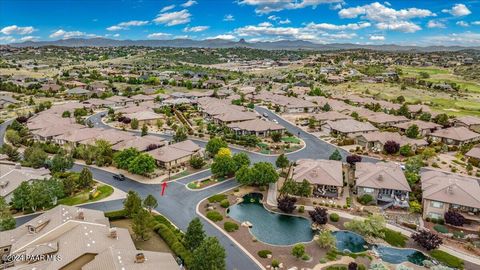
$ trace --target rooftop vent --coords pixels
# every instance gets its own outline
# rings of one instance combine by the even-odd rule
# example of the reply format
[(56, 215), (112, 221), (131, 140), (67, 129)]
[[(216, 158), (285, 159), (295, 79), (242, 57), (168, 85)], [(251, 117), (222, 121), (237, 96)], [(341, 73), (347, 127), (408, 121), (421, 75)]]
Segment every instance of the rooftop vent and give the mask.
[(144, 263), (145, 261), (145, 257), (143, 253), (137, 253), (135, 256), (135, 263)]
[(112, 238), (117, 239), (118, 235), (117, 237), (117, 230), (114, 226), (113, 228), (110, 228), (109, 233), (109, 237)]

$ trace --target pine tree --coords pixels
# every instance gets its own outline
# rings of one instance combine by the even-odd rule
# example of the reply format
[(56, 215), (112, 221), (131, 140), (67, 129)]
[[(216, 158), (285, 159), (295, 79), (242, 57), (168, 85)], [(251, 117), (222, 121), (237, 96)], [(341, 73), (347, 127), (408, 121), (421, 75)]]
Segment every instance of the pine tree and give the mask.
[(202, 223), (201, 223), (199, 218), (194, 218), (189, 224), (187, 231), (184, 238), (185, 247), (191, 251), (193, 251), (199, 247), (206, 237), (204, 232)]

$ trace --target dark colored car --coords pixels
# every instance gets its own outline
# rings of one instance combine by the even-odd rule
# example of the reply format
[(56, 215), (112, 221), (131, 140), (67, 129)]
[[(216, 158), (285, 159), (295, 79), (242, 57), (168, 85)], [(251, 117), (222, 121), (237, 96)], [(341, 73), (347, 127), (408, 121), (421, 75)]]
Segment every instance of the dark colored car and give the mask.
[(114, 179), (120, 181), (124, 181), (126, 179), (124, 175), (122, 174), (117, 174), (113, 176)]

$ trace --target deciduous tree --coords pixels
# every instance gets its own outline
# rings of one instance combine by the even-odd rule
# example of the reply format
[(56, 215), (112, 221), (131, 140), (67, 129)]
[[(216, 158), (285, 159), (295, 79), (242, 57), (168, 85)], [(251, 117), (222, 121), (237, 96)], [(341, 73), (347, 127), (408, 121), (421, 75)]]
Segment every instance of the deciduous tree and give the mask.
[(189, 224), (189, 225), (185, 234), (184, 239), (185, 247), (191, 251), (193, 252), (196, 249), (201, 245), (204, 240), (206, 236), (204, 231), (203, 226), (199, 218), (194, 218)]

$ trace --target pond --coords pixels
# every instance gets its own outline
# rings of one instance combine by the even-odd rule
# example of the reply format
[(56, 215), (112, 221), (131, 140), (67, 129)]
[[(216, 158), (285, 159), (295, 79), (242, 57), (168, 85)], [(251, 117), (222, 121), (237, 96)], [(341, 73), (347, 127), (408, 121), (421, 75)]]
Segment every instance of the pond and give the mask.
[(336, 239), (336, 246), (339, 251), (346, 252), (352, 252), (354, 253), (366, 251), (367, 249), (371, 249), (378, 254), (378, 255), (383, 261), (394, 264), (399, 264), (408, 261), (415, 264), (419, 265), (423, 265), (424, 260), (429, 258), (421, 252), (417, 250), (413, 249), (407, 249), (390, 247), (382, 245), (372, 245), (366, 242), (362, 236), (350, 231), (337, 231), (333, 233)]
[(305, 218), (301, 217), (280, 214), (271, 212), (266, 209), (261, 202), (262, 198), (262, 194), (256, 193), (251, 193), (243, 197), (244, 201), (241, 203), (231, 206), (228, 211), (230, 217), (240, 222), (248, 221), (253, 225), (250, 231), (258, 240), (273, 245), (291, 245), (302, 242), (311, 242), (315, 234), (311, 228), (311, 221)]
[[(314, 232), (311, 228), (311, 221), (305, 218), (276, 213), (266, 210), (262, 203), (262, 194), (256, 193), (253, 193), (243, 196), (244, 202), (231, 206), (228, 210), (229, 216), (240, 222), (249, 221), (253, 225), (250, 231), (258, 240), (271, 245), (291, 245), (302, 242), (309, 242), (314, 238)], [(424, 260), (429, 259), (426, 255), (419, 251), (414, 249), (406, 249), (390, 247), (382, 245), (374, 245), (370, 244), (360, 235), (350, 231), (337, 231), (332, 233), (336, 239), (336, 246), (339, 251), (344, 252), (363, 252), (367, 250), (373, 250), (383, 261), (394, 264), (397, 264), (408, 261), (418, 265), (422, 265)]]

